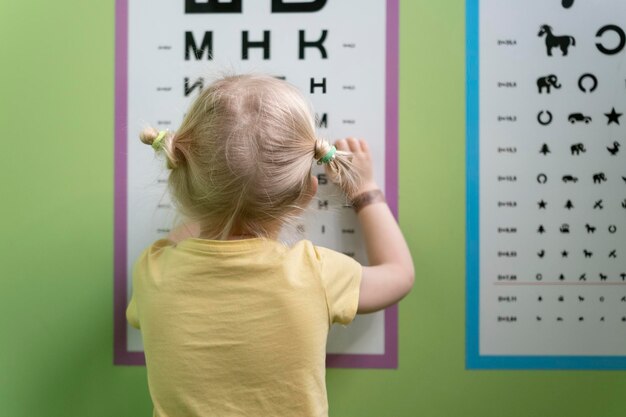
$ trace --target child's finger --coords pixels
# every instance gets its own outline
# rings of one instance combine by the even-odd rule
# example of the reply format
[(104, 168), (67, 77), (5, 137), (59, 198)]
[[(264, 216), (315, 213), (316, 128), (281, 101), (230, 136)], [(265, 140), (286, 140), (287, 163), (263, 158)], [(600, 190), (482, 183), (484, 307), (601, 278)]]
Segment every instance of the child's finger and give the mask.
[(360, 142), (361, 151), (365, 153), (370, 154), (370, 151), (368, 143), (365, 140), (361, 139)]
[(345, 139), (340, 139), (335, 142), (335, 146), (337, 150), (344, 151), (348, 151), (349, 149), (348, 145)]
[(347, 140), (349, 148), (352, 153), (360, 152), (360, 147), (359, 142), (356, 138), (352, 137), (348, 137)]

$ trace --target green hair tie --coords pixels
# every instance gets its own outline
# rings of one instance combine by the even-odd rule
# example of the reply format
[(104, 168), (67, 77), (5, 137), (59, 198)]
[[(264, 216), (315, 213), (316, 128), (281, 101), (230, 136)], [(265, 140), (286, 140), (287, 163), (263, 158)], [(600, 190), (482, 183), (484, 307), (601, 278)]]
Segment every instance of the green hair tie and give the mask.
[(336, 147), (332, 146), (330, 150), (321, 158), (317, 161), (318, 165), (323, 164), (328, 164), (334, 158), (336, 151)]
[(155, 151), (158, 151), (162, 149), (162, 141), (165, 137), (167, 133), (166, 129), (158, 132), (158, 134), (154, 141), (153, 140), (152, 146)]

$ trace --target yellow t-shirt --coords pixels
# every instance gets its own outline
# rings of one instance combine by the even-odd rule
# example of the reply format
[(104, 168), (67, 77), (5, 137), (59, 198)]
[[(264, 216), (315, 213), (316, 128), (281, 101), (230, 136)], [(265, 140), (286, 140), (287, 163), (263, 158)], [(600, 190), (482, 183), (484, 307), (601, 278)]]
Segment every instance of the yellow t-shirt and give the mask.
[(328, 331), (332, 323), (348, 324), (356, 315), (362, 266), (350, 257), (326, 248), (317, 247), (304, 239), (290, 248), (274, 240), (258, 239), (223, 241), (188, 239), (177, 244), (168, 240), (158, 240), (144, 251), (135, 264), (133, 275), (133, 296), (126, 313), (129, 324), (141, 329), (147, 366), (148, 382), (156, 417), (230, 416), (299, 416), (327, 416), (328, 410), (325, 381), (325, 350)]

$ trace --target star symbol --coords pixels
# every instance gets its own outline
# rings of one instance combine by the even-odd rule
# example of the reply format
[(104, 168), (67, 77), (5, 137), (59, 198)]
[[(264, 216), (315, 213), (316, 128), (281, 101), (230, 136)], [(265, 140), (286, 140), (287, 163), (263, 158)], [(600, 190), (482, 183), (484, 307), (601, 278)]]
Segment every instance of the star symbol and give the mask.
[(547, 204), (543, 199), (539, 202), (538, 203), (539, 209), (546, 209), (546, 206)]
[(619, 121), (619, 117), (623, 116), (622, 115), (622, 113), (617, 113), (614, 107), (613, 107), (611, 112), (609, 113), (605, 113), (605, 117), (606, 115), (608, 119), (607, 125), (609, 125), (614, 122), (615, 123), (618, 125), (620, 124)]
[(568, 258), (568, 251), (565, 251), (565, 250), (561, 252), (562, 257), (566, 258), (567, 256)]

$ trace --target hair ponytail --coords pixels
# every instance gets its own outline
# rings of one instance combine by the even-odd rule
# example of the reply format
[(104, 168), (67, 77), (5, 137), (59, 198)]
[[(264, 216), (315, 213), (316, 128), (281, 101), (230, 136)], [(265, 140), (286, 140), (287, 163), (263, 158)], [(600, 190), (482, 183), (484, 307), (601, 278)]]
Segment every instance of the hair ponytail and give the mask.
[(319, 139), (315, 140), (314, 156), (318, 164), (325, 164), (332, 180), (337, 183), (348, 197), (352, 197), (357, 190), (360, 180), (359, 174), (354, 168), (352, 161), (352, 153), (350, 152), (336, 150), (328, 162), (322, 161), (323, 158), (333, 151), (334, 146), (325, 140)]
[[(155, 128), (147, 127), (139, 135), (141, 141), (145, 144), (151, 145), (154, 148), (156, 152), (163, 151), (166, 157), (168, 169), (173, 169), (177, 167), (177, 159), (175, 155), (174, 134), (168, 131), (157, 131)], [(157, 139), (161, 134), (162, 136), (157, 143)]]

